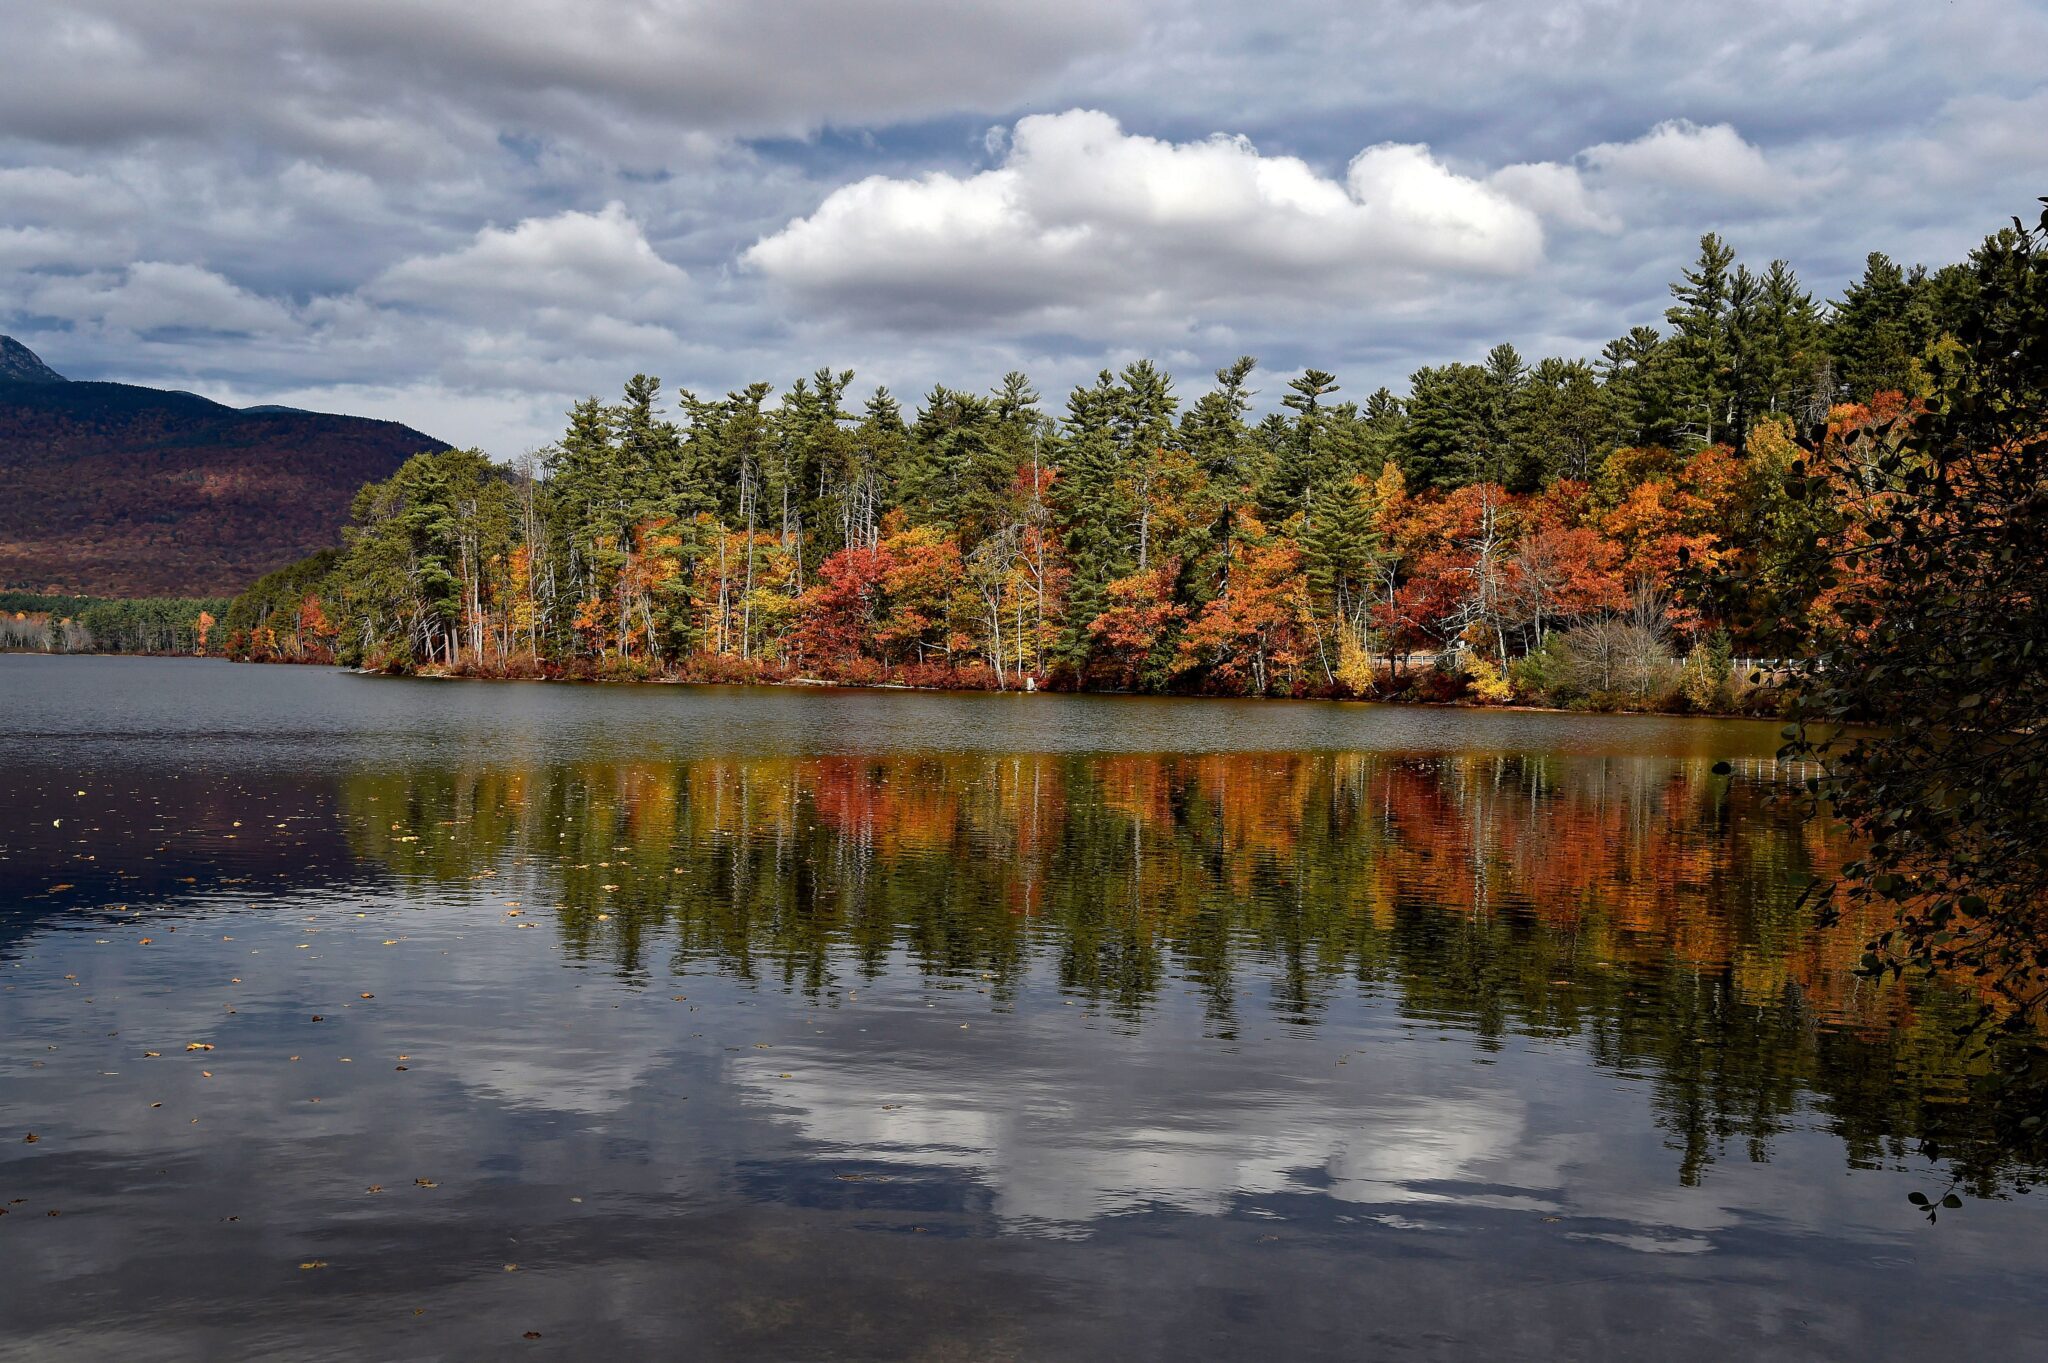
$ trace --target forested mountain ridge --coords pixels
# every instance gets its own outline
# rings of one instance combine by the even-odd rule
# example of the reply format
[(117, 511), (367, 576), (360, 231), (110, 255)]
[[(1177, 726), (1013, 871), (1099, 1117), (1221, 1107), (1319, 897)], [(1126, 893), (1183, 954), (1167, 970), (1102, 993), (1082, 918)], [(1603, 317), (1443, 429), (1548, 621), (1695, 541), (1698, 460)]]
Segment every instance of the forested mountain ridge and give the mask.
[(0, 586), (111, 597), (201, 596), (231, 593), (263, 573), (334, 542), (358, 486), (390, 475), (410, 455), (448, 447), (399, 423), (286, 410), (240, 411), (192, 394), (111, 383), (66, 381), (13, 339), (0, 337), (0, 511)]

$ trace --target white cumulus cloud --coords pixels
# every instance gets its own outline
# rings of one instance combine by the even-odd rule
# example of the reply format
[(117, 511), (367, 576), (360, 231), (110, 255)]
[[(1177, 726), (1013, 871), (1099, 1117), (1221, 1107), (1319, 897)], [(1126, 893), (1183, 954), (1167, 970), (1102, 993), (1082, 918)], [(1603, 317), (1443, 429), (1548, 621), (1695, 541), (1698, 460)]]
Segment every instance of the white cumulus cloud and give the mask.
[(457, 315), (482, 312), (502, 317), (506, 302), (642, 320), (669, 314), (682, 301), (688, 282), (687, 272), (660, 256), (622, 204), (614, 201), (595, 213), (568, 211), (549, 217), (529, 218), (510, 228), (485, 227), (466, 245), (447, 253), (410, 258), (389, 268), (364, 291), (376, 300), (411, 304)]
[(1627, 142), (1598, 144), (1580, 154), (1591, 167), (1612, 179), (1645, 181), (1675, 188), (1741, 199), (1766, 199), (1782, 195), (1795, 187), (1790, 179), (1771, 166), (1762, 152), (1726, 123), (1702, 127), (1680, 118), (1660, 123), (1645, 135)]
[(1436, 275), (1514, 275), (1541, 260), (1545, 238), (1538, 213), (1488, 182), (1457, 173), (1420, 145), (1380, 144), (1358, 153), (1339, 181), (1295, 157), (1263, 154), (1246, 138), (1222, 136), (1182, 144), (1128, 133), (1104, 112), (1077, 110), (1019, 120), (1001, 165), (967, 177), (935, 172), (917, 179), (872, 176), (829, 193), (815, 211), (753, 244), (742, 263), (798, 293), (894, 323), (914, 326), (1006, 316), (1028, 325), (1059, 325), (1074, 318), (1136, 313), (1155, 326), (1163, 314), (1229, 309), (1252, 301), (1357, 299), (1406, 294)]

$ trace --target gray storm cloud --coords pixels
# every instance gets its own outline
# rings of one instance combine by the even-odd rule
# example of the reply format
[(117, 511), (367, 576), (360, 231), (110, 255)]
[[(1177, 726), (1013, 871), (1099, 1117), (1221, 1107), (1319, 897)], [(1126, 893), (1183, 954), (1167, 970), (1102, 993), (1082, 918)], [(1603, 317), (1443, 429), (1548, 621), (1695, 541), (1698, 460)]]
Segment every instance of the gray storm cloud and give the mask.
[(1823, 294), (1835, 292), (1872, 248), (1931, 263), (1956, 258), (2048, 183), (2042, 4), (1855, 0), (1825, 15), (1747, 0), (1716, 8), (1599, 1), (1542, 6), (1137, 3), (747, 4), (737, 0), (511, 0), (499, 5), (289, 0), (83, 0), (0, 3), (0, 324), (68, 372), (392, 417), (505, 456), (550, 438), (567, 403), (642, 369), (705, 391), (846, 365), (906, 393), (1028, 369), (1050, 393), (1106, 364), (1149, 352), (1194, 380), (1246, 349), (1278, 368), (1314, 362), (1357, 390), (1510, 338), (1527, 353), (1581, 353), (1662, 311), (1664, 286), (1710, 228), (1756, 262), (1783, 255)]

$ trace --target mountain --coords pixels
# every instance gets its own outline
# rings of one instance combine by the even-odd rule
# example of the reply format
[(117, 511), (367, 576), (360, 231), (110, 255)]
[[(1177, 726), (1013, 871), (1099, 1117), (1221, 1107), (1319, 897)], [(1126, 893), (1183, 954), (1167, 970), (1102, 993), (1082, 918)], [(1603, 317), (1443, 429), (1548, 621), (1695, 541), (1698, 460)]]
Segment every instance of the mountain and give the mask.
[(257, 577), (337, 542), (354, 494), (363, 483), (387, 477), (413, 454), (448, 446), (399, 423), (273, 407), (237, 410), (188, 393), (119, 384), (65, 380), (18, 341), (0, 335), (0, 587), (118, 597), (232, 595)]
[(64, 377), (48, 367), (32, 351), (11, 337), (0, 335), (0, 381), (10, 381), (29, 383), (49, 383), (64, 382)]

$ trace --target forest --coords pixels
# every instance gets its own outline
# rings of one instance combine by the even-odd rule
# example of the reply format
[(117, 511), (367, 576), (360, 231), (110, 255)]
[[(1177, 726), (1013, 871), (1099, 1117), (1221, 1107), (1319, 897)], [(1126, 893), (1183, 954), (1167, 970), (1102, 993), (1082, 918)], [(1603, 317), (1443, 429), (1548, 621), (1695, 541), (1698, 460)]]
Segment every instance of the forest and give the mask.
[(765, 382), (712, 399), (636, 374), (616, 401), (580, 401), (557, 443), (507, 469), (475, 449), (423, 453), (357, 495), (343, 545), (260, 580), (222, 618), (220, 646), (236, 657), (475, 675), (747, 681), (803, 678), (863, 684), (1389, 698), (1719, 712), (1775, 706), (1770, 657), (1788, 616), (1830, 613), (1855, 584), (1799, 570), (1841, 533), (1890, 432), (1938, 398), (1943, 356), (1972, 325), (1988, 260), (2038, 248), (2014, 229), (1995, 234), (1966, 261), (1930, 271), (1871, 254), (1861, 277), (1823, 303), (1780, 260), (1754, 271), (1712, 233), (1672, 285), (1665, 328), (1634, 327), (1591, 358), (1526, 358), (1513, 346), (1414, 372), (1405, 391), (1349, 395), (1336, 375), (1313, 368), (1285, 379), (1261, 416), (1258, 363), (1243, 356), (1190, 398), (1161, 367), (1143, 359), (1074, 389), (1055, 413), (1022, 373), (981, 394), (938, 386), (908, 407), (883, 388), (854, 404), (852, 372), (821, 369), (777, 393)]
[(71, 653), (204, 654), (219, 641), (211, 630), (232, 604), (228, 598), (145, 598), (124, 600), (0, 591), (0, 651)]

